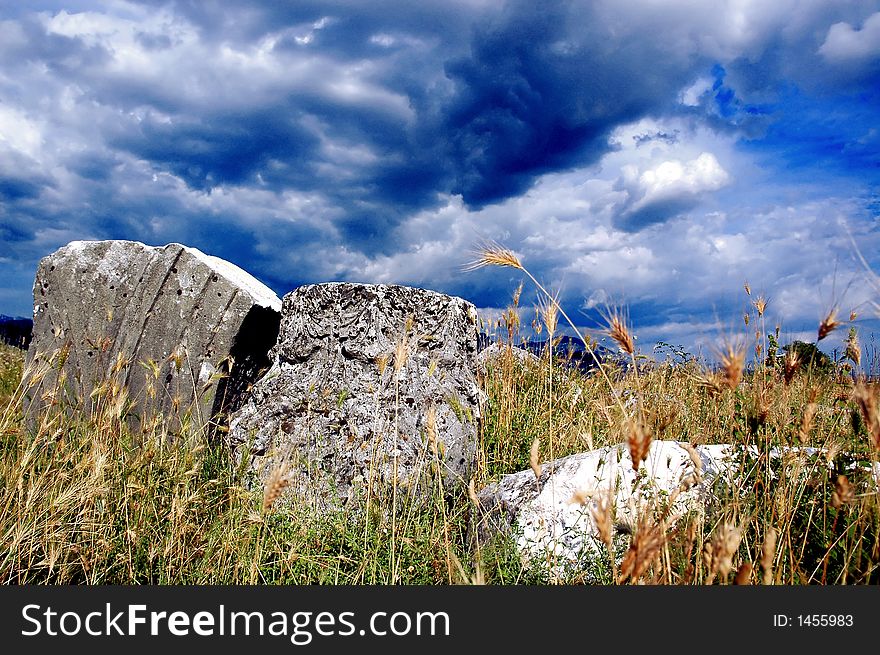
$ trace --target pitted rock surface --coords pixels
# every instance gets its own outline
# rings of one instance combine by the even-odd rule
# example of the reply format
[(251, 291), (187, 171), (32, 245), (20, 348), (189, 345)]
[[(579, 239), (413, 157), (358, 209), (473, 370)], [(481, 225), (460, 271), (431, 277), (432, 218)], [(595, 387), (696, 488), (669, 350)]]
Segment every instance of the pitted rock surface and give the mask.
[[(540, 478), (536, 478), (532, 470), (506, 475), (478, 492), (478, 536), (484, 542), (497, 532), (507, 532), (514, 535), (518, 549), (527, 561), (554, 561), (561, 572), (569, 565), (575, 565), (583, 557), (596, 554), (604, 548), (599, 538), (592, 511), (606, 494), (616, 522), (621, 525), (635, 526), (645, 511), (652, 511), (659, 501), (669, 498), (689, 476), (695, 476), (696, 468), (683, 444), (672, 441), (652, 441), (646, 460), (641, 463), (638, 474), (634, 469), (626, 443), (568, 456), (543, 464)], [(673, 514), (700, 507), (708, 488), (719, 474), (728, 467), (729, 446), (701, 445), (694, 449), (699, 458), (699, 485), (694, 478), (676, 499)]]
[(247, 389), (270, 364), (268, 352), (275, 343), (280, 321), (280, 300), (269, 288), (231, 263), (177, 243), (155, 248), (135, 241), (74, 241), (41, 260), (35, 280), (33, 337), (28, 350), (28, 371), (40, 370), (40, 361), (53, 361), (52, 366), (42, 366), (45, 376), (34, 381), (25, 403), (25, 413), (33, 417), (49, 403), (70, 403), (93, 411), (111, 386), (125, 390), (129, 402), (122, 408), (131, 428), (144, 427), (157, 416), (168, 420), (172, 429), (188, 421), (197, 426), (224, 421), (223, 414), (239, 406)]
[(476, 360), (478, 369), (482, 373), (486, 373), (493, 368), (497, 369), (503, 366), (508, 359), (518, 366), (524, 367), (540, 365), (540, 359), (535, 355), (527, 350), (507, 344), (497, 343), (492, 343), (478, 353)]
[[(538, 479), (531, 469), (507, 475), (477, 492), (478, 506), (473, 526), (475, 535), (483, 544), (499, 533), (509, 534), (527, 565), (549, 566), (554, 575), (565, 575), (579, 569), (593, 557), (605, 551), (593, 513), (602, 502), (607, 502), (620, 536), (632, 533), (643, 519), (656, 522), (659, 511), (664, 511), (669, 525), (687, 512), (703, 513), (718, 493), (725, 495), (743, 485), (744, 472), (753, 469), (761, 453), (755, 446), (746, 448), (729, 444), (707, 444), (691, 446), (683, 442), (654, 440), (651, 444), (647, 456), (635, 471), (626, 443), (566, 456), (544, 464)], [(809, 462), (803, 470), (819, 465), (830, 466), (825, 450), (808, 447), (770, 448), (770, 458), (789, 457)], [(880, 462), (863, 468), (873, 481), (872, 492), (880, 485)], [(691, 448), (699, 464), (695, 463), (687, 448)]]
[(272, 368), (254, 386), (244, 406), (231, 417), (229, 437), (233, 446), (253, 459), (253, 466), (264, 476), (283, 461), (294, 480), (289, 493), (315, 492), (318, 499), (343, 502), (361, 492), (390, 488), (396, 467), (398, 485), (409, 494), (426, 493), (425, 473), (433, 469), (441, 473), (445, 485), (467, 482), (474, 463), (481, 395), (474, 376), (477, 341), (476, 309), (470, 302), (433, 291), (405, 286), (328, 283), (300, 287), (284, 297), (281, 328)]

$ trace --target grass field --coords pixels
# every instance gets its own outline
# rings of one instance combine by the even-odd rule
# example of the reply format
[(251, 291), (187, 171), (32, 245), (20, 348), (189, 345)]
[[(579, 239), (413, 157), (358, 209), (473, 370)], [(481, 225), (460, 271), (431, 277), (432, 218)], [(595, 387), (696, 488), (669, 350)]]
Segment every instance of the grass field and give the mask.
[[(878, 404), (877, 361), (866, 361), (853, 331), (847, 361), (809, 360), (810, 349), (786, 349), (763, 326), (765, 300), (751, 297), (750, 342), (719, 344), (716, 366), (701, 362), (682, 352), (658, 362), (636, 351), (626, 316), (610, 311), (606, 333), (636, 365), (607, 367), (585, 376), (547, 355), (534, 364), (519, 366), (511, 354), (498, 357), (480, 380), (489, 399), (479, 433), (476, 490), (504, 475), (562, 456), (610, 444), (657, 439), (753, 446), (758, 457), (747, 462), (739, 488), (723, 490), (703, 514), (687, 516), (673, 524), (646, 519), (629, 535), (607, 536), (607, 549), (562, 580), (540, 566), (522, 562), (509, 536), (476, 545), (469, 528), (474, 508), (466, 487), (436, 491), (431, 503), (405, 504), (390, 515), (381, 496), (373, 500), (372, 511), (350, 510), (316, 515), (310, 508), (275, 502), (280, 485), (254, 490), (221, 443), (172, 438), (159, 422), (151, 434), (135, 439), (126, 428), (124, 405), (109, 397), (92, 411), (41, 416), (37, 425), (26, 426), (20, 414), (24, 351), (0, 345), (0, 579), (3, 583), (172, 584), (532, 584), (596, 582), (603, 584), (871, 584), (880, 581), (880, 497), (866, 467), (880, 454)], [(565, 312), (550, 300), (539, 309), (544, 336), (559, 335)], [(520, 338), (519, 315), (513, 305), (500, 324), (490, 327), (511, 342)], [(771, 447), (816, 446), (821, 453), (770, 458)], [(483, 264), (521, 266), (498, 249)], [(848, 330), (850, 325), (830, 316), (824, 330)], [(611, 527), (614, 516), (595, 517)], [(117, 394), (110, 385), (100, 393)]]

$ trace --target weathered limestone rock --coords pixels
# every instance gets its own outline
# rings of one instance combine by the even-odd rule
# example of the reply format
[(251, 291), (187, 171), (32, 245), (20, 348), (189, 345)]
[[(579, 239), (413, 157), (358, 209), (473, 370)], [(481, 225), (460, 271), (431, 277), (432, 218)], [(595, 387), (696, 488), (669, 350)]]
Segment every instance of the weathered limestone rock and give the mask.
[(637, 476), (626, 443), (561, 458), (543, 465), (540, 480), (529, 470), (508, 475), (478, 492), (478, 535), (483, 542), (499, 531), (514, 535), (517, 548), (526, 562), (550, 563), (553, 573), (564, 574), (584, 560), (604, 550), (592, 512), (602, 502), (607, 503), (618, 526), (635, 526), (645, 511), (654, 511), (677, 490), (670, 515), (675, 516), (689, 509), (698, 509), (705, 500), (708, 487), (728, 465), (729, 446), (706, 445), (694, 447), (700, 461), (699, 474), (683, 444), (671, 441), (653, 441)]
[(499, 368), (504, 362), (506, 357), (510, 357), (515, 364), (521, 366), (535, 366), (540, 364), (539, 358), (531, 352), (522, 348), (500, 343), (492, 343), (478, 353), (476, 359), (478, 370), (482, 373), (486, 373), (490, 367)]
[(92, 411), (110, 405), (125, 417), (132, 429), (147, 429), (157, 416), (165, 416), (173, 430), (189, 419), (197, 427), (239, 406), (246, 389), (269, 364), (268, 352), (275, 343), (280, 319), (280, 301), (270, 289), (233, 264), (176, 243), (157, 248), (133, 241), (74, 241), (41, 260), (34, 285), (34, 327), (26, 363), (33, 385), (24, 409), (33, 419), (48, 403), (72, 403)]
[(423, 474), (436, 465), (446, 485), (467, 481), (475, 458), (480, 392), (474, 377), (477, 336), (476, 309), (467, 301), (428, 290), (401, 286), (330, 283), (300, 287), (284, 297), (281, 328), (272, 368), (255, 384), (244, 406), (230, 420), (230, 440), (240, 453), (252, 456), (254, 468), (264, 475), (284, 462), (291, 472), (292, 483), (288, 493), (306, 495), (320, 501), (344, 501), (359, 494), (387, 489), (394, 477), (407, 495), (425, 493)]
[[(725, 494), (739, 487), (744, 472), (754, 467), (759, 452), (753, 447), (747, 450), (724, 444), (690, 446), (677, 441), (652, 441), (646, 458), (636, 473), (626, 444), (606, 447), (565, 457), (543, 464), (540, 478), (536, 479), (532, 469), (507, 475), (477, 493), (478, 507), (474, 525), (477, 538), (484, 543), (500, 532), (513, 536), (517, 549), (527, 564), (549, 565), (550, 572), (560, 576), (579, 569), (592, 557), (605, 552), (593, 514), (605, 502), (619, 533), (625, 535), (636, 529), (640, 519), (656, 520), (663, 513), (668, 526), (688, 511), (701, 513), (718, 492)], [(770, 457), (825, 458), (823, 451), (813, 448), (770, 449)], [(867, 472), (875, 485), (880, 483), (880, 463), (874, 462)], [(692, 448), (698, 464), (687, 449)]]

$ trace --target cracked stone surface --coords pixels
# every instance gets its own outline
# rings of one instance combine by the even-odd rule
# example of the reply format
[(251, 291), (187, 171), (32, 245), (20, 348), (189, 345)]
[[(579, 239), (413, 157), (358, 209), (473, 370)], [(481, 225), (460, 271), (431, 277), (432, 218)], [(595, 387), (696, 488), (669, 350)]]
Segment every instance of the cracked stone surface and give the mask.
[[(128, 404), (118, 406), (133, 429), (145, 429), (152, 417), (165, 417), (173, 429), (190, 419), (197, 427), (211, 419), (216, 423), (242, 402), (245, 392), (270, 362), (268, 353), (277, 339), (281, 302), (270, 289), (234, 264), (179, 244), (155, 247), (132, 241), (74, 241), (41, 260), (35, 279), (33, 337), (28, 350), (26, 370), (46, 372), (44, 377), (33, 376), (24, 411), (34, 418), (48, 403), (81, 403), (89, 412), (106, 399), (107, 381), (127, 391)], [(53, 357), (54, 365), (45, 365)]]
[(503, 365), (505, 358), (510, 357), (518, 366), (535, 366), (540, 364), (540, 359), (535, 355), (527, 350), (509, 345), (497, 343), (492, 343), (478, 353), (477, 358), (477, 366), (479, 371), (485, 374), (491, 368), (497, 368)]
[[(507, 475), (477, 492), (478, 507), (474, 527), (477, 538), (484, 543), (500, 532), (511, 535), (523, 560), (529, 564), (549, 565), (552, 573), (562, 575), (577, 569), (587, 560), (605, 550), (592, 512), (607, 497), (617, 528), (625, 534), (635, 529), (641, 518), (656, 517), (657, 510), (668, 507), (668, 526), (687, 512), (704, 512), (708, 503), (719, 489), (737, 489), (745, 461), (752, 467), (759, 452), (753, 447), (747, 450), (727, 444), (697, 445), (692, 448), (700, 463), (696, 467), (684, 441), (652, 441), (646, 458), (635, 471), (626, 443), (570, 455), (544, 464), (538, 479), (531, 469)], [(771, 457), (817, 457), (824, 462), (824, 450), (806, 447), (770, 450)], [(866, 471), (877, 486), (880, 481), (880, 463), (874, 462)]]
[[(480, 515), (479, 535), (484, 541), (497, 531), (514, 531), (517, 546), (527, 559), (546, 559), (548, 555), (562, 562), (575, 563), (585, 554), (596, 554), (603, 548), (591, 512), (604, 495), (609, 494), (617, 524), (634, 525), (645, 508), (653, 507), (658, 497), (669, 496), (695, 469), (688, 452), (680, 442), (654, 441), (638, 473), (633, 468), (629, 452), (625, 444), (610, 446), (561, 458), (544, 464), (539, 478), (530, 470), (509, 474), (478, 492)], [(707, 486), (725, 467), (724, 460), (729, 446), (695, 446), (701, 462), (702, 484), (693, 485), (676, 499), (676, 511), (680, 513), (703, 498)], [(575, 500), (578, 492), (585, 503)]]
[(319, 501), (344, 502), (365, 491), (387, 489), (392, 483), (396, 464), (399, 488), (416, 495), (427, 493), (426, 473), (436, 467), (446, 487), (468, 481), (475, 460), (481, 393), (476, 383), (477, 317), (474, 306), (463, 299), (420, 288), (391, 285), (328, 283), (300, 287), (283, 298), (281, 329), (271, 368), (254, 386), (248, 400), (231, 418), (229, 440), (238, 452), (251, 458), (252, 467), (263, 477), (283, 463), (290, 471), (290, 494), (314, 494)]

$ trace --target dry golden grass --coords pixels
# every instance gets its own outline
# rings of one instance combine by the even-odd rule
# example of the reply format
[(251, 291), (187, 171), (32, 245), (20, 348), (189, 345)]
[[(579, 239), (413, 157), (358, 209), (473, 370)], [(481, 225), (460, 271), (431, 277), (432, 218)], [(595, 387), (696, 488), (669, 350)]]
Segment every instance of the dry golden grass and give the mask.
[(635, 356), (635, 344), (633, 336), (627, 324), (626, 318), (620, 311), (611, 310), (606, 317), (607, 326), (606, 332), (611, 339), (617, 343), (621, 350), (631, 356)]
[(267, 513), (275, 503), (281, 496), (285, 489), (289, 486), (290, 482), (286, 465), (282, 463), (274, 468), (267, 479), (264, 483), (264, 492), (262, 506), (262, 512)]
[[(534, 450), (526, 446), (541, 436), (542, 461), (550, 455), (545, 447), (547, 426), (552, 424), (554, 457), (625, 442), (637, 464), (653, 438), (669, 438), (694, 444), (727, 443), (743, 449), (742, 470), (736, 473), (743, 487), (723, 489), (701, 522), (690, 521), (681, 529), (663, 525), (664, 507), (635, 527), (620, 561), (610, 554), (605, 564), (616, 571), (610, 581), (627, 582), (774, 584), (843, 584), (876, 581), (880, 564), (880, 514), (876, 481), (870, 473), (880, 428), (877, 417), (877, 388), (860, 381), (842, 365), (821, 371), (796, 348), (781, 350), (777, 334), (762, 335), (768, 300), (761, 294), (752, 301), (756, 359), (748, 363), (743, 339), (729, 338), (719, 348), (715, 367), (690, 359), (676, 365), (647, 362), (627, 372), (606, 370), (584, 377), (561, 366), (550, 368), (546, 359), (530, 368), (513, 368), (503, 356), (484, 381), (497, 404), (486, 420), (483, 462), (487, 478), (535, 466)], [(618, 313), (608, 313), (605, 332), (623, 351), (639, 357), (632, 326)], [(590, 516), (602, 543), (608, 541), (607, 520), (611, 513), (582, 491), (571, 496), (569, 503), (591, 503)], [(529, 272), (518, 257), (499, 248), (484, 256), (481, 265), (503, 265)], [(693, 457), (694, 474), (682, 481), (682, 491), (703, 481), (698, 459)], [(832, 311), (821, 323), (823, 337), (841, 325)], [(858, 340), (852, 337), (849, 359), (857, 368), (862, 363)], [(789, 451), (783, 458), (770, 452), (804, 444), (818, 451)], [(845, 487), (840, 477), (844, 469), (855, 471), (858, 483)], [(619, 402), (624, 393), (636, 397), (626, 412)], [(514, 341), (519, 325), (507, 324), (507, 341)], [(518, 449), (504, 435), (518, 435)]]
[[(141, 417), (148, 433), (133, 435), (126, 420), (127, 390), (114, 382), (114, 373), (139, 364), (119, 361), (96, 391), (88, 413), (66, 406), (45, 412), (28, 428), (21, 417), (23, 352), (0, 347), (0, 583), (176, 584), (531, 584), (593, 582), (608, 584), (876, 584), (880, 570), (880, 502), (870, 469), (880, 453), (877, 383), (864, 377), (862, 349), (854, 338), (846, 369), (839, 363), (823, 372), (794, 350), (770, 355), (764, 333), (756, 334), (756, 359), (747, 362), (745, 345), (733, 339), (721, 345), (715, 361), (655, 362), (639, 353), (636, 327), (620, 311), (609, 315), (605, 332), (638, 367), (607, 364), (586, 375), (551, 355), (521, 363), (510, 347), (489, 363), (478, 381), (488, 397), (480, 429), (474, 477), (450, 490), (435, 476), (430, 501), (413, 503), (406, 494), (370, 492), (365, 511), (348, 508), (320, 514), (288, 497), (291, 476), (280, 466), (263, 482), (251, 480), (221, 445), (183, 437), (178, 423), (172, 430), (163, 417)], [(688, 445), (693, 472), (670, 497), (660, 498), (633, 525), (616, 523), (612, 496), (576, 491), (568, 501), (582, 506), (586, 520), (595, 526), (601, 554), (583, 561), (583, 569), (562, 580), (540, 567), (525, 565), (510, 538), (475, 542), (472, 521), (478, 510), (478, 489), (506, 474), (531, 469), (538, 483), (548, 460), (608, 445), (625, 444), (637, 468), (653, 440), (672, 439)], [(669, 509), (679, 492), (705, 482), (696, 444), (727, 443), (737, 448), (739, 468), (731, 472), (737, 486), (715, 486), (705, 511), (671, 519)], [(542, 295), (537, 314), (542, 329), (555, 336), (565, 323), (591, 347), (593, 342), (573, 325), (556, 296), (544, 291), (514, 252), (490, 243), (472, 266), (502, 266), (523, 272)], [(508, 346), (520, 340), (520, 287), (496, 328)], [(400, 373), (411, 355), (406, 329), (394, 351), (376, 359), (378, 370)], [(425, 457), (439, 460), (437, 416), (430, 407), (425, 416)], [(768, 301), (759, 295), (751, 303), (750, 325), (762, 329)], [(819, 326), (824, 336), (841, 326), (832, 311)], [(37, 367), (27, 373), (32, 380), (46, 373)], [(202, 434), (195, 418), (186, 429)]]

